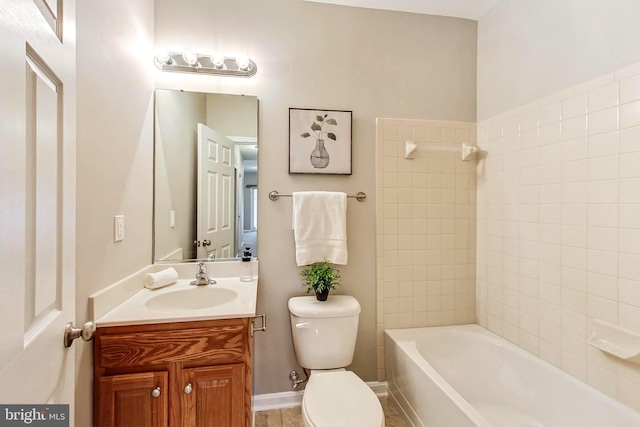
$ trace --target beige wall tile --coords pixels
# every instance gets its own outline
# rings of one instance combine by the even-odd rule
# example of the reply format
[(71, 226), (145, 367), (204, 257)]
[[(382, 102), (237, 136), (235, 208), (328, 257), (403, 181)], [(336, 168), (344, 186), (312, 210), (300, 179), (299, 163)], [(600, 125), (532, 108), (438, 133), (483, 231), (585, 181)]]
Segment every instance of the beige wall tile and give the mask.
[[(474, 322), (476, 317), (475, 264), (476, 162), (463, 162), (456, 153), (442, 152), (437, 148), (444, 144), (455, 148), (454, 143), (476, 141), (476, 123), (411, 120), (389, 122), (385, 119), (377, 119), (384, 124), (377, 129), (377, 150), (383, 152), (384, 159), (376, 170), (378, 191), (383, 197), (380, 220), (384, 226), (377, 227), (382, 247), (378, 247), (378, 260), (383, 266), (378, 282), (383, 300), (384, 309), (379, 311), (378, 322), (381, 328), (430, 326)], [(411, 139), (422, 144), (417, 157), (411, 160), (405, 159), (401, 140)], [(384, 366), (378, 362), (379, 374), (384, 374)]]
[[(640, 78), (621, 73), (625, 80), (611, 82), (609, 75), (599, 84), (581, 86), (541, 100), (538, 108), (515, 109), (478, 126), (478, 144), (487, 148), (488, 156), (477, 163), (477, 248), (476, 310), (479, 323), (600, 390), (638, 409), (640, 402), (636, 395), (640, 381), (640, 368), (606, 355), (586, 343), (592, 320), (598, 319), (640, 331), (640, 214)], [(536, 138), (535, 117), (539, 120)]]

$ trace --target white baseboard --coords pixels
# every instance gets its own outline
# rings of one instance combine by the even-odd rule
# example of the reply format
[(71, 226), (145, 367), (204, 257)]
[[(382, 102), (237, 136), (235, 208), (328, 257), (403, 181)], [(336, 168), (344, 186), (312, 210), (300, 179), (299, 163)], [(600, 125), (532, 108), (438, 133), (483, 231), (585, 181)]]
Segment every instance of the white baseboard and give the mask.
[(371, 381), (373, 382), (368, 382), (365, 384), (369, 385), (372, 390), (379, 398), (386, 397), (388, 396), (388, 392), (387, 383), (386, 381), (379, 382), (381, 381)]
[[(254, 395), (253, 400), (253, 411), (255, 412), (278, 409), (297, 407), (301, 406), (303, 391), (289, 391), (291, 392), (270, 393), (266, 394)], [(386, 382), (373, 381), (366, 383), (378, 397), (386, 397), (388, 394)]]
[(268, 393), (269, 394), (254, 395), (253, 400), (253, 408), (254, 412), (295, 407), (301, 406), (303, 391), (292, 391), (290, 392)]

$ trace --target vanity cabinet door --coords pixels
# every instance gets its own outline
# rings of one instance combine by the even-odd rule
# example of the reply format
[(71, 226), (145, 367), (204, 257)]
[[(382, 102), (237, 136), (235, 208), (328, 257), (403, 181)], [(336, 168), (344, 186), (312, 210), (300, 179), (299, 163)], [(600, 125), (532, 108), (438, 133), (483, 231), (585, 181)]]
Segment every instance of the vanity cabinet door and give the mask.
[(183, 386), (182, 401), (182, 427), (240, 427), (245, 426), (245, 364), (232, 364), (216, 366), (184, 369), (182, 373)]
[(144, 373), (118, 375), (101, 377), (97, 386), (99, 411), (98, 427), (168, 427), (168, 372), (150, 372)]

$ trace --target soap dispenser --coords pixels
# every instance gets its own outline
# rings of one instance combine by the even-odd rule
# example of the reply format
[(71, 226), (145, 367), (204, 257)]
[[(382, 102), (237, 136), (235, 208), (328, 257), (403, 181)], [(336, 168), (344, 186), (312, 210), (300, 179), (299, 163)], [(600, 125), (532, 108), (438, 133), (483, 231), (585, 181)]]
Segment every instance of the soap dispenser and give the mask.
[(250, 263), (252, 255), (250, 251), (250, 247), (246, 247), (244, 251), (243, 250), (243, 255), (241, 259), (242, 263), (242, 272), (239, 278), (241, 282), (247, 282), (252, 280), (251, 267), (251, 263)]

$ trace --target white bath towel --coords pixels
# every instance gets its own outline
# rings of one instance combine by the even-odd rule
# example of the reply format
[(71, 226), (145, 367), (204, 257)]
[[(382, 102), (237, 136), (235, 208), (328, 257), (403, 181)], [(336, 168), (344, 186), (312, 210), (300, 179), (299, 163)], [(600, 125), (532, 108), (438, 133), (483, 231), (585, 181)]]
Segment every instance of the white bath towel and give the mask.
[(310, 192), (293, 192), (293, 203), (292, 224), (296, 249), (296, 262), (299, 267), (326, 260), (335, 264), (346, 265), (348, 257), (347, 249), (346, 220), (347, 197), (345, 193), (339, 192), (310, 191)]
[(178, 275), (177, 271), (173, 268), (168, 268), (155, 273), (149, 273), (145, 279), (145, 287), (149, 289), (155, 289), (169, 285), (175, 283), (178, 279)]

